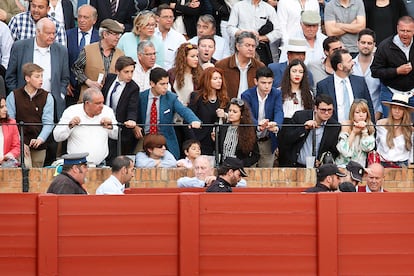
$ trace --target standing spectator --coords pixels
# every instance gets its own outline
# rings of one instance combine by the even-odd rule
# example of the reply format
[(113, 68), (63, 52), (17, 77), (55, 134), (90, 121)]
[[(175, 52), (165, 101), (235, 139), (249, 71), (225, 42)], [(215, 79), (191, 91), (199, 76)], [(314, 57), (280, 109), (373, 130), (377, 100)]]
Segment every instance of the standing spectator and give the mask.
[(371, 30), (367, 28), (361, 31), (358, 35), (358, 48), (359, 54), (354, 58), (353, 75), (360, 76), (364, 77), (372, 100), (375, 114), (375, 118), (372, 118), (373, 122), (379, 120), (382, 116), (382, 108), (380, 100), (380, 80), (372, 77), (371, 71), (370, 67), (374, 58), (374, 50), (376, 46), (376, 37), (375, 33)]
[[(381, 86), (380, 97), (381, 101), (390, 101), (395, 93), (412, 94), (410, 93), (405, 93), (414, 89), (414, 72), (412, 69), (412, 64), (414, 64), (414, 46), (413, 42), (414, 30), (414, 19), (408, 16), (404, 16), (398, 20), (397, 29), (397, 34), (386, 39), (379, 45), (375, 53), (373, 62), (371, 66), (372, 76), (381, 80)], [(388, 117), (389, 110), (387, 106), (382, 105), (383, 109), (383, 116)], [(409, 106), (414, 106), (414, 97), (411, 97), (409, 101)]]
[(377, 150), (381, 157), (381, 164), (385, 167), (407, 167), (410, 159), (412, 159), (413, 153), (412, 154), (413, 146), (413, 134), (410, 113), (414, 111), (414, 108), (408, 105), (409, 99), (409, 95), (405, 95), (396, 93), (393, 96), (392, 101), (389, 102), (383, 101), (383, 105), (389, 106), (390, 111), (388, 117), (382, 119), (377, 122), (377, 137), (376, 135)]
[(65, 30), (67, 30), (75, 27), (75, 19), (73, 10), (74, 8), (70, 0), (49, 0), (49, 6), (48, 15), (54, 18), (58, 21), (60, 25), (64, 26)]
[(49, 7), (49, 0), (30, 0), (30, 11), (20, 13), (12, 17), (8, 25), (10, 29), (12, 36), (15, 40), (22, 40), (31, 38), (35, 37), (36, 33), (36, 25), (38, 21), (42, 18), (47, 17), (55, 24), (55, 35), (54, 37), (56, 41), (64, 46), (66, 45), (66, 35), (64, 26), (60, 24), (57, 20), (47, 14)]
[(255, 81), (256, 86), (245, 91), (242, 95), (242, 99), (249, 104), (252, 112), (254, 123), (258, 125), (257, 130), (257, 138), (260, 156), (257, 166), (260, 167), (273, 167), (275, 154), (277, 147), (277, 138), (276, 136), (283, 122), (282, 96), (280, 91), (272, 87), (273, 79), (273, 73), (267, 66), (257, 69)]
[(186, 42), (186, 37), (172, 28), (174, 20), (174, 14), (173, 10), (168, 4), (162, 4), (157, 7), (157, 15), (158, 27), (155, 29), (154, 36), (162, 40), (164, 45), (164, 64), (163, 68), (167, 70), (171, 69), (173, 67), (175, 59), (176, 51), (180, 45)]
[(133, 74), (133, 79), (139, 87), (141, 92), (150, 88), (150, 82), (149, 77), (150, 73), (153, 68), (160, 67), (156, 62), (156, 56), (158, 55), (153, 43), (148, 40), (144, 40), (139, 43), (137, 48), (138, 56), (138, 61)]
[(337, 190), (341, 180), (342, 179), (339, 178), (347, 176), (346, 175), (339, 171), (338, 167), (334, 164), (325, 164), (316, 169), (317, 179), (317, 184), (313, 187), (309, 188), (304, 192), (307, 193), (332, 192), (338, 191)]
[(40, 86), (46, 91), (50, 92), (54, 99), (56, 111), (56, 118), (60, 118), (62, 113), (65, 108), (65, 101), (66, 89), (69, 82), (68, 56), (66, 47), (55, 42), (55, 33), (56, 29), (54, 24), (49, 18), (41, 18), (36, 25), (36, 37), (28, 39), (16, 41), (13, 45), (8, 66), (6, 73), (6, 81), (9, 92), (10, 91), (24, 86), (26, 81), (22, 72), (22, 66), (27, 63), (34, 63), (40, 66), (43, 70), (43, 81)]
[(14, 42), (9, 29), (7, 25), (5, 23), (1, 22), (0, 23), (0, 77), (4, 78), (9, 61), (11, 49)]
[(236, 187), (237, 183), (241, 181), (241, 177), (246, 177), (248, 176), (243, 167), (244, 165), (240, 159), (232, 157), (227, 157), (219, 167), (218, 166), (217, 172), (218, 176), (216, 180), (206, 189), (206, 192), (232, 192), (232, 187)]
[(19, 8), (21, 7), (16, 4), (19, 3), (19, 0), (4, 0), (0, 2), (0, 21), (2, 21), (7, 24), (8, 24), (11, 18), (17, 14), (25, 11), (25, 9), (21, 9)]
[(96, 193), (98, 195), (105, 195), (124, 194), (125, 185), (131, 180), (134, 175), (135, 170), (134, 163), (129, 157), (125, 156), (117, 156), (112, 163), (111, 169), (112, 173), (110, 177), (107, 179), (97, 188)]
[(0, 147), (0, 165), (4, 165), (8, 162), (15, 162), (20, 159), (20, 138), (18, 130), (15, 119), (9, 118), (9, 116), (6, 104), (6, 100), (4, 96), (0, 96), (0, 124), (1, 129), (0, 138), (3, 143), (2, 147)]
[(46, 145), (45, 143), (53, 129), (54, 103), (52, 95), (41, 88), (43, 80), (43, 69), (38, 65), (31, 63), (23, 64), (22, 71), (26, 84), (16, 89), (7, 96), (7, 108), (11, 117), (19, 122), (32, 123), (36, 125), (27, 125), (23, 127), (24, 145), (24, 154), (26, 167), (43, 167), (46, 155)]
[(165, 46), (160, 38), (154, 35), (155, 29), (157, 25), (156, 19), (157, 19), (156, 15), (151, 11), (146, 11), (138, 13), (134, 20), (134, 26), (131, 32), (124, 33), (121, 37), (118, 43), (117, 47), (123, 51), (126, 55), (131, 57), (137, 62), (137, 48), (140, 42), (143, 41), (148, 40), (152, 42), (157, 52), (156, 60), (157, 64), (162, 67), (164, 64), (164, 48)]
[(89, 5), (84, 5), (78, 8), (78, 27), (67, 30), (68, 54), (69, 61), (70, 79), (70, 83), (67, 88), (66, 103), (67, 106), (74, 104), (79, 101), (80, 91), (80, 87), (74, 73), (71, 69), (78, 57), (80, 52), (85, 46), (95, 42), (99, 42), (99, 32), (93, 26), (97, 19), (97, 12), (95, 8)]
[(170, 7), (174, 9), (175, 19), (173, 26), (173, 28), (183, 35), (188, 39), (190, 39), (196, 35), (196, 26), (198, 18), (201, 12), (202, 7), (200, 5), (200, 0), (180, 0), (178, 1), (169, 1)]
[(349, 114), (349, 120), (341, 122), (342, 126), (338, 141), (337, 147), (339, 155), (335, 162), (339, 167), (345, 167), (350, 161), (354, 161), (358, 163), (362, 166), (366, 165), (367, 154), (375, 148), (375, 129), (370, 115), (368, 106), (365, 99), (356, 99), (351, 106)]
[(109, 139), (109, 154), (106, 160), (107, 165), (111, 166), (113, 160), (118, 154), (117, 150), (118, 143), (121, 143), (121, 155), (129, 155), (134, 154), (134, 150), (138, 139), (142, 138), (142, 129), (136, 124), (138, 120), (139, 92), (140, 90), (138, 86), (132, 79), (133, 71), (134, 73), (135, 61), (130, 57), (122, 56), (118, 58), (115, 64), (115, 68), (116, 74), (108, 74), (106, 82), (102, 89), (103, 97), (104, 95), (105, 104), (111, 108), (115, 114), (116, 120), (122, 124), (121, 129), (121, 140), (119, 141), (113, 139)]
[(242, 93), (254, 85), (254, 79), (258, 68), (266, 66), (262, 62), (255, 58), (255, 51), (258, 41), (254, 32), (242, 31), (236, 36), (236, 52), (231, 56), (216, 62), (215, 66), (224, 70), (224, 77), (228, 91), (229, 98), (233, 98), (235, 97), (240, 98)]
[(215, 41), (213, 36), (203, 36), (199, 38), (198, 42), (199, 58), (199, 62), (203, 70), (209, 67), (210, 67), (214, 66), (217, 61), (217, 60), (213, 58), (213, 55), (215, 51)]
[(372, 119), (375, 118), (372, 102), (368, 88), (364, 78), (359, 76), (351, 75), (354, 62), (349, 52), (345, 49), (341, 49), (334, 53), (331, 58), (331, 65), (335, 72), (334, 74), (321, 81), (317, 85), (317, 94), (327, 94), (331, 96), (334, 102), (334, 111), (333, 118), (341, 122), (348, 119), (350, 107), (354, 99), (366, 99)]
[[(204, 70), (200, 78), (199, 85), (199, 89), (191, 94), (191, 97), (189, 106), (198, 118), (206, 125), (211, 125), (225, 120), (225, 109), (227, 108), (229, 101), (227, 94), (227, 88), (224, 79), (224, 73), (222, 69), (213, 67)], [(215, 150), (214, 142), (211, 137), (211, 126), (193, 130), (195, 138), (201, 142), (201, 151), (203, 155), (213, 155)]]
[(285, 131), (287, 139), (279, 139), (279, 165), (282, 167), (305, 167), (306, 161), (306, 157), (314, 156), (316, 158), (315, 165), (319, 166), (322, 153), (330, 151), (334, 159), (338, 156), (338, 152), (336, 148), (337, 140), (340, 130), (339, 123), (332, 116), (334, 109), (333, 99), (327, 95), (318, 95), (315, 100), (315, 105), (313, 110), (307, 110), (297, 111), (292, 118), (292, 125), (285, 126), (281, 129)]
[(105, 19), (112, 19), (117, 21), (123, 25), (125, 31), (129, 32), (133, 27), (133, 17), (137, 11), (134, 4), (134, 1), (128, 0), (89, 0), (89, 4), (96, 8), (98, 14), (98, 18), (95, 27), (98, 28)]
[[(104, 98), (101, 91), (95, 88), (88, 88), (83, 95), (83, 103), (70, 106), (65, 110), (58, 124), (53, 131), (54, 138), (57, 142), (61, 142), (67, 140), (67, 149), (68, 153), (79, 153), (87, 151), (90, 153), (87, 160), (97, 166), (105, 165), (104, 161), (109, 152), (108, 145), (108, 138), (117, 139), (118, 135), (118, 131), (117, 122), (113, 110), (109, 107), (104, 105)], [(91, 139), (91, 133), (93, 133), (93, 139)]]
[(137, 152), (135, 159), (135, 166), (141, 168), (175, 168), (177, 162), (175, 158), (170, 151), (167, 150), (167, 142), (166, 138), (162, 135), (158, 134), (149, 134), (144, 137), (143, 146), (144, 152)]
[(366, 171), (368, 175), (367, 178), (367, 185), (365, 186), (358, 186), (358, 192), (388, 192), (383, 188), (383, 184), (385, 176), (385, 171), (384, 167), (380, 164), (376, 163), (372, 163), (374, 164), (369, 165)]
[(357, 44), (357, 34), (366, 27), (366, 20), (363, 0), (333, 0), (326, 4), (324, 12), (326, 34), (329, 36), (338, 36), (345, 47), (351, 54), (353, 58), (358, 54)]
[(124, 29), (119, 24), (119, 23), (111, 19), (105, 19), (101, 24), (99, 31), (100, 39), (98, 42), (92, 43), (84, 47), (80, 52), (78, 58), (73, 65), (73, 71), (78, 81), (78, 84), (82, 85), (79, 100), (80, 102), (83, 97), (83, 91), (88, 88), (94, 88), (101, 89), (104, 83), (104, 81), (108, 73), (115, 73), (115, 63), (118, 57), (125, 55), (123, 51), (117, 48), (118, 41)]
[[(365, 9), (366, 15), (366, 27), (372, 29), (376, 34), (376, 40), (378, 45), (385, 39), (397, 33), (396, 27), (399, 19), (403, 16), (408, 15), (407, 10), (404, 4), (405, 1), (401, 0), (364, 0)], [(383, 20), (386, 18), (388, 20)]]

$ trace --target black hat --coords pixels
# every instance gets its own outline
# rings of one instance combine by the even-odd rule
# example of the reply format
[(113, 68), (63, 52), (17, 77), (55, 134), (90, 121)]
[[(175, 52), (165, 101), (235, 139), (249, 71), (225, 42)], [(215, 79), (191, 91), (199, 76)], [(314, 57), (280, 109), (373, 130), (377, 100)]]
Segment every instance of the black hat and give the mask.
[(243, 167), (243, 163), (240, 159), (232, 157), (227, 157), (223, 162), (221, 167), (228, 168), (235, 170), (239, 170), (241, 174), (241, 176), (246, 177), (248, 176)]
[(88, 153), (74, 153), (70, 154), (66, 154), (61, 157), (64, 159), (64, 165), (72, 165), (83, 164), (87, 163), (86, 157), (90, 154)]
[(350, 182), (344, 182), (339, 185), (339, 190), (342, 192), (356, 192), (356, 189), (354, 185)]
[(335, 174), (341, 177), (345, 177), (347, 175), (345, 174), (340, 172), (336, 164), (325, 164), (323, 165), (322, 165), (318, 168), (316, 170), (318, 178), (323, 178), (330, 175), (335, 175)]
[(349, 162), (346, 166), (346, 168), (350, 173), (352, 179), (359, 182), (362, 182), (362, 178), (364, 174), (364, 168), (357, 162), (353, 161), (349, 161)]

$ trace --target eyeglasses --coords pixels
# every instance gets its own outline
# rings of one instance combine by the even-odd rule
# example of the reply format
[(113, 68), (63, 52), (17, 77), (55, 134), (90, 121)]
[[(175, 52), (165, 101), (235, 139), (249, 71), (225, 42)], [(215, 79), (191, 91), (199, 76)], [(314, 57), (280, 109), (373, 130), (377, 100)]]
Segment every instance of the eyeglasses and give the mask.
[(242, 99), (236, 98), (232, 98), (230, 102), (231, 104), (235, 104), (239, 106), (240, 107), (244, 106), (244, 101)]
[(123, 34), (122, 33), (118, 33), (111, 31), (107, 31), (108, 34), (119, 37)]
[(162, 148), (167, 146), (164, 144), (157, 144), (159, 145), (155, 145), (154, 148)]
[(186, 47), (188, 49), (197, 49), (197, 46), (193, 44), (186, 44), (185, 48)]
[(146, 28), (154, 28), (158, 25), (155, 23), (149, 23), (144, 26)]
[(322, 112), (323, 113), (332, 113), (333, 112), (333, 108), (319, 108), (318, 106), (318, 110)]

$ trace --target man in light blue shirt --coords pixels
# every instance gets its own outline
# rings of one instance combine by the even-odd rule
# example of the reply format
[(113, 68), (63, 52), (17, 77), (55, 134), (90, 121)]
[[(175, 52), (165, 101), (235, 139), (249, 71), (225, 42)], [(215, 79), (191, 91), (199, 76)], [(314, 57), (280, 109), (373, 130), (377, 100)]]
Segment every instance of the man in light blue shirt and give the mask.
[(107, 179), (97, 188), (96, 193), (97, 195), (114, 194), (124, 194), (125, 184), (131, 180), (134, 175), (135, 169), (134, 164), (132, 160), (126, 156), (117, 156), (112, 162), (112, 172), (111, 176)]

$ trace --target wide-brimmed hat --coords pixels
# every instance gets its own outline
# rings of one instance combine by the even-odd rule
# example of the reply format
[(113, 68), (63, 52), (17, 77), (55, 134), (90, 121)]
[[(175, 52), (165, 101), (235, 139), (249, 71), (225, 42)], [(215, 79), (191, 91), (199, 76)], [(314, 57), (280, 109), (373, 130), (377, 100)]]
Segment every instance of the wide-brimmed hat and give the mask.
[(298, 38), (296, 39), (289, 39), (287, 44), (286, 46), (282, 46), (286, 49), (286, 52), (306, 52), (307, 50), (306, 41), (307, 40)]
[(408, 108), (410, 111), (414, 111), (414, 107), (410, 106), (409, 104), (409, 100), (411, 96), (410, 94), (394, 93), (392, 99), (392, 101), (382, 101), (382, 104), (389, 106), (392, 105), (396, 105)]
[(302, 13), (301, 18), (302, 23), (303, 23), (307, 25), (319, 25), (321, 21), (321, 17), (318, 11), (308, 10)]

